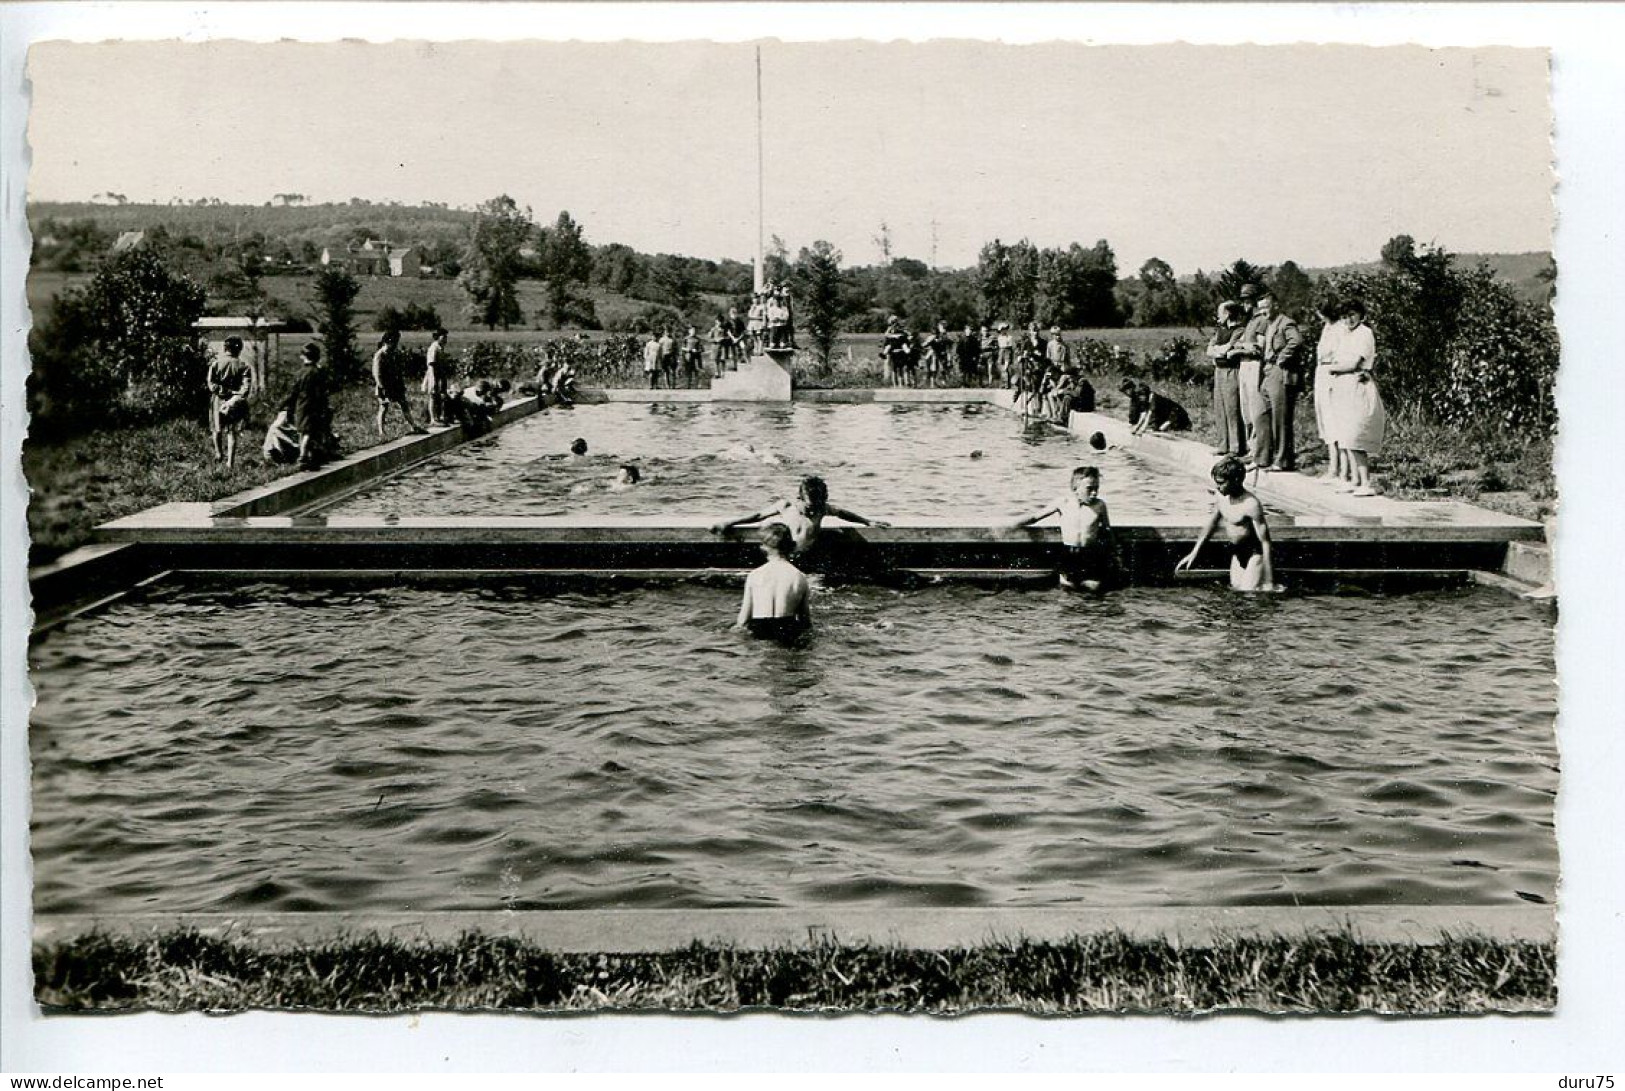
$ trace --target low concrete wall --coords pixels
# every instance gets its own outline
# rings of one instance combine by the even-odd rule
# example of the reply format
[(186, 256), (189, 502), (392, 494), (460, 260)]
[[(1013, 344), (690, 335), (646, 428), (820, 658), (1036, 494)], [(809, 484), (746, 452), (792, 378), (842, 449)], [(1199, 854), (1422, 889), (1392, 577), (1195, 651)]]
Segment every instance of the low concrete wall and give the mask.
[[(361, 451), (316, 470), (293, 472), (260, 486), (205, 503), (160, 505), (129, 518), (141, 519), (158, 513), (206, 509), (209, 515), (233, 518), (279, 515), (326, 501), (379, 477), (435, 456), (470, 438), (460, 425), (405, 437)], [(110, 536), (97, 529), (104, 543), (84, 547), (29, 571), (30, 592), (37, 623), (42, 625), (83, 605), (126, 589), (161, 570), (164, 561), (157, 553), (127, 541), (115, 544), (105, 543)], [(537, 398), (524, 398), (507, 403), (492, 419), (494, 429), (537, 412), (541, 407)]]
[(135, 544), (97, 544), (71, 551), (51, 563), (31, 569), (29, 575), (31, 602), (37, 629), (60, 619), (81, 606), (124, 591), (160, 571), (150, 552)]
[(205, 934), (252, 937), (257, 941), (286, 944), (373, 934), (450, 942), (467, 932), (521, 938), (553, 951), (629, 953), (677, 950), (695, 941), (754, 949), (791, 948), (825, 943), (894, 945), (912, 949), (939, 950), (1018, 940), (1054, 941), (1113, 932), (1141, 939), (1167, 939), (1191, 947), (1211, 946), (1217, 940), (1252, 936), (1293, 938), (1349, 931), (1366, 943), (1429, 945), (1468, 935), (1504, 941), (1554, 942), (1556, 937), (1555, 910), (1538, 906), (1154, 907), (1108, 908), (898, 908), (508, 911), (475, 912), (211, 914), (43, 917), (35, 920), (34, 942), (47, 943), (97, 931), (139, 936), (187, 926)]
[[(311, 471), (297, 471), (261, 486), (214, 501), (209, 505), (217, 515), (231, 517), (274, 515), (293, 511), (332, 497), (442, 453), (471, 438), (461, 425), (431, 431), (428, 435), (409, 435), (361, 451)], [(540, 400), (532, 397), (509, 402), (493, 416), (492, 427), (497, 428), (540, 411)]]

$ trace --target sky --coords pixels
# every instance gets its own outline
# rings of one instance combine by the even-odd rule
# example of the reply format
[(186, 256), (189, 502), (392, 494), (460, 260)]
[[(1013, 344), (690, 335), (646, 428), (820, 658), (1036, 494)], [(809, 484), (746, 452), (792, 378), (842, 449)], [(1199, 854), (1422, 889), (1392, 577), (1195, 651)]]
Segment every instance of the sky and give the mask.
[[(1553, 222), (1548, 57), (1544, 49), (1331, 46), (1019, 45), (963, 41), (766, 43), (762, 46), (765, 227), (795, 249), (826, 238), (854, 265), (878, 261), (881, 224), (888, 225), (893, 253), (947, 266), (970, 266), (987, 240), (1028, 238), (1042, 247), (1109, 239), (1126, 274), (1156, 255), (1182, 273), (1247, 260), (1319, 266), (1374, 259), (1383, 241), (1400, 232), (1459, 251), (1549, 250)], [(465, 207), (507, 192), (545, 221), (567, 208), (595, 243), (748, 261), (756, 244), (755, 46), (741, 43), (249, 42), (37, 43), (30, 56), (30, 200), (75, 200), (115, 191), (135, 201), (210, 198), (258, 204), (289, 191), (317, 200), (438, 201)]]

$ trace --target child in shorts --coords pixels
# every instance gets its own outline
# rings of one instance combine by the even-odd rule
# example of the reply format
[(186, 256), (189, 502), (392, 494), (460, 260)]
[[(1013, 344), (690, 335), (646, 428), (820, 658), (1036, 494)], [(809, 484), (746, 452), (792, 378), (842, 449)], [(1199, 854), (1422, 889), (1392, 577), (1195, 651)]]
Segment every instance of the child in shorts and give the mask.
[(1012, 529), (1028, 526), (1054, 514), (1060, 515), (1061, 536), (1066, 555), (1058, 573), (1061, 586), (1070, 590), (1101, 591), (1117, 577), (1117, 564), (1109, 515), (1105, 502), (1099, 498), (1101, 474), (1095, 466), (1080, 466), (1072, 472), (1069, 491), (1049, 504), (1012, 524)]
[(1209, 538), (1222, 527), (1233, 546), (1229, 573), (1232, 590), (1272, 592), (1283, 590), (1274, 580), (1270, 532), (1262, 503), (1243, 486), (1247, 469), (1239, 458), (1227, 457), (1216, 463), (1211, 472), (1219, 493), (1209, 520), (1191, 550), (1176, 566), (1176, 573), (1188, 570)]

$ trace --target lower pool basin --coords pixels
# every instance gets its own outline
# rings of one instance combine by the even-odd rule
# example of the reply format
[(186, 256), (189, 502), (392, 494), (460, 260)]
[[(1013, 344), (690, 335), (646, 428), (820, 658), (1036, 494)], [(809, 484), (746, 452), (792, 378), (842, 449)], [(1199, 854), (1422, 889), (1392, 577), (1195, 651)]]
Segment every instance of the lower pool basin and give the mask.
[(905, 592), (853, 585), (818, 591), (815, 635), (797, 647), (760, 642), (729, 631), (736, 591), (691, 583), (628, 590), (531, 582), (330, 587), (171, 581), (41, 635), (32, 649), (35, 908), (44, 913), (651, 907), (1498, 904), (1553, 900), (1556, 882), (1553, 642), (1549, 610), (1477, 589), (1398, 595), (1238, 597), (1214, 588), (1134, 589), (1100, 599), (950, 585)]

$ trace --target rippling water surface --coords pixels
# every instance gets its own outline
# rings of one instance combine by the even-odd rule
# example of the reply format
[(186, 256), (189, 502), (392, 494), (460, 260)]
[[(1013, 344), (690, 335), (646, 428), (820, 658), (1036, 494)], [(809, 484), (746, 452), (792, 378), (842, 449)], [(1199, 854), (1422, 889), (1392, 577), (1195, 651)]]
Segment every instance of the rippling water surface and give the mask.
[(1553, 648), (1548, 611), (1480, 590), (1391, 597), (1243, 597), (1206, 589), (1134, 589), (1099, 601), (1031, 590), (830, 588), (817, 595), (817, 632), (805, 646), (785, 648), (728, 633), (735, 593), (698, 585), (587, 593), (537, 585), (306, 590), (259, 583), (240, 588), (165, 586), (44, 635), (34, 646), (33, 835), (37, 907), (41, 912), (883, 905), (1509, 903), (1555, 896)]
[[(1148, 515), (1200, 515), (1211, 502), (1207, 484), (1199, 476), (1155, 465), (1120, 450), (1095, 451), (1083, 440), (1062, 430), (986, 405), (649, 405), (618, 403), (543, 411), (330, 507), (331, 513), (440, 516), (604, 514), (619, 515), (741, 515), (793, 490), (798, 477), (815, 472), (828, 479), (835, 504), (872, 516), (988, 518), (1017, 514), (1065, 492), (1072, 467), (1091, 462), (1103, 470), (1102, 493), (1117, 520)], [(647, 476), (643, 486), (618, 492), (607, 487), (621, 462), (636, 461)], [(567, 451), (576, 436), (588, 440), (589, 456), (575, 459)]]

